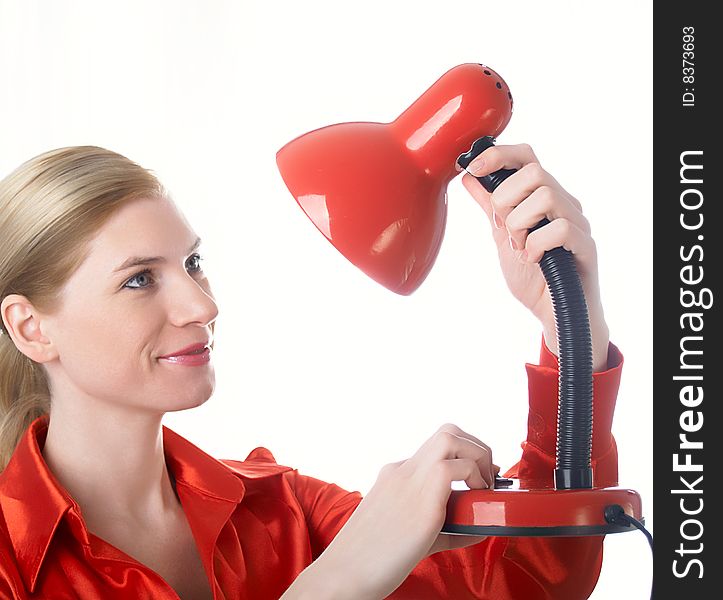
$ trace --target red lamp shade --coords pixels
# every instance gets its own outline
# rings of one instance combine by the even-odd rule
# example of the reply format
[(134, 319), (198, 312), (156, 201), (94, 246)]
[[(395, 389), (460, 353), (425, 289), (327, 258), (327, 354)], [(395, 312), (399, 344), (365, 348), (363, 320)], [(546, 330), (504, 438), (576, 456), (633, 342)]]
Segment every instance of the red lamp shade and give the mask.
[(301, 207), (316, 226), (339, 251), (370, 277), (396, 293), (409, 295), (421, 285), (435, 261), (443, 238), (447, 213), (447, 185), (459, 172), (456, 166), (456, 157), (469, 150), (474, 141), (483, 136), (496, 137), (508, 123), (512, 112), (512, 97), (506, 84), (498, 74), (484, 65), (470, 63), (451, 68), (392, 123), (357, 122), (337, 124), (318, 129), (294, 139), (277, 152), (277, 164), (286, 185)]

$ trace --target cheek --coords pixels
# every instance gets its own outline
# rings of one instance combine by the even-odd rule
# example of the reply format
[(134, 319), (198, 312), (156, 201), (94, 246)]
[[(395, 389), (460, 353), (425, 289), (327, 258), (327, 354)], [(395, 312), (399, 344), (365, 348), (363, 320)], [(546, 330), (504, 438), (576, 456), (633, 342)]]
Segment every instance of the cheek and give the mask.
[(127, 380), (137, 381), (150, 373), (152, 366), (152, 358), (155, 354), (147, 321), (147, 315), (135, 319), (122, 313), (112, 319), (105, 310), (102, 314), (92, 311), (92, 307), (77, 318), (69, 320), (69, 334), (64, 336), (61, 342), (61, 361), (65, 370), (72, 374), (73, 378), (90, 384), (96, 380), (107, 385), (120, 384)]
[(151, 302), (129, 303), (121, 309), (96, 300), (85, 298), (85, 304), (63, 312), (62, 319), (62, 335), (57, 337), (61, 360), (61, 368), (72, 387), (92, 397), (126, 405), (147, 406), (151, 405), (161, 410), (168, 411), (194, 407), (206, 401), (215, 389), (215, 371), (212, 364), (205, 367), (195, 368), (171, 366), (160, 363), (155, 357), (168, 349), (168, 332), (163, 311)]

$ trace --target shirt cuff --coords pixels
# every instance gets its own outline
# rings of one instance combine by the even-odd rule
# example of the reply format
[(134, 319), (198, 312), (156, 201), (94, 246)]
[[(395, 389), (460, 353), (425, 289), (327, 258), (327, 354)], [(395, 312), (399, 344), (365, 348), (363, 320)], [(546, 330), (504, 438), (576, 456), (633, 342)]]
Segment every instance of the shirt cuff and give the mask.
[[(546, 347), (543, 335), (541, 348), (539, 365), (526, 364), (528, 378), (529, 406), (527, 439), (523, 446), (527, 445), (535, 447), (527, 449), (554, 460), (557, 438), (559, 366), (557, 357)], [(609, 342), (607, 370), (593, 373), (593, 417), (592, 460), (596, 461), (610, 451), (614, 444), (611, 431), (614, 412), (624, 359), (619, 349), (613, 344)], [(526, 476), (534, 478), (538, 475), (529, 471)], [(545, 480), (550, 474), (544, 473)]]
[[(539, 367), (546, 367), (558, 370), (559, 368), (559, 361), (557, 356), (546, 346), (544, 334), (541, 337), (541, 346), (539, 362)], [(622, 367), (623, 357), (619, 349), (611, 343), (609, 342), (607, 358), (607, 370), (601, 372), (606, 372), (611, 369)], [(533, 366), (529, 362), (527, 366)]]

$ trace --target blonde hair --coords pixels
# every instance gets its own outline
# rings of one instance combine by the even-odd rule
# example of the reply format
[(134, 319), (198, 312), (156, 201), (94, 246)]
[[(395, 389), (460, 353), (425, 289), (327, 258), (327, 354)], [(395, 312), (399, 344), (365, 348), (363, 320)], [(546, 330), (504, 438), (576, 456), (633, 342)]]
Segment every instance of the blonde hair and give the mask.
[[(88, 253), (88, 243), (108, 219), (122, 206), (134, 198), (166, 196), (166, 191), (153, 173), (117, 153), (96, 146), (79, 146), (56, 149), (42, 154), (25, 162), (0, 182), (0, 301), (11, 293), (24, 296), (40, 311), (51, 315), (57, 304), (57, 296), (66, 282), (85, 260)], [(36, 417), (49, 413), (51, 396), (45, 368), (20, 352), (8, 334), (0, 317), (0, 471), (4, 470), (24, 432)]]

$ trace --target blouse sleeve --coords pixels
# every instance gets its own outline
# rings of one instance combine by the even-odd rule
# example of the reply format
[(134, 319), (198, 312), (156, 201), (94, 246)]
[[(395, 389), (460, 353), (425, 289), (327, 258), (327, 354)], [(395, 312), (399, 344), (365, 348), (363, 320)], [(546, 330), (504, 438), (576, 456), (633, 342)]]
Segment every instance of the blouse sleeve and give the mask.
[[(602, 536), (588, 537), (527, 538), (523, 537), (489, 537), (472, 546), (436, 553), (422, 560), (399, 587), (388, 598), (394, 600), (499, 600), (523, 598), (527, 600), (575, 600), (587, 598), (595, 587), (602, 563)], [(527, 364), (529, 407), (527, 439), (523, 442), (521, 459), (505, 474), (551, 487), (555, 464), (558, 373), (557, 359), (546, 347), (543, 339), (539, 365)], [(362, 498), (359, 492), (348, 492), (338, 486), (293, 472), (284, 474), (293, 486), (307, 520), (313, 559), (321, 554), (357, 507)], [(624, 357), (612, 343), (608, 352), (608, 369), (593, 375), (594, 416), (592, 454), (592, 465), (596, 486), (617, 486), (617, 452), (611, 426)]]
[(362, 494), (357, 491), (347, 491), (335, 484), (322, 481), (312, 477), (300, 474), (295, 470), (284, 474), (292, 487), (304, 513), (308, 527), (312, 557), (314, 561), (331, 542), (362, 500)]

